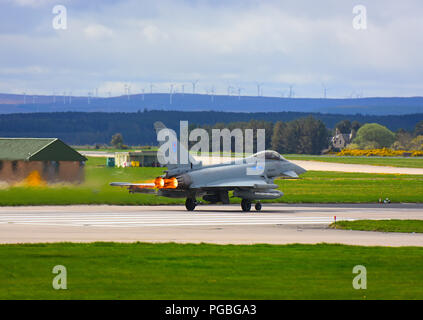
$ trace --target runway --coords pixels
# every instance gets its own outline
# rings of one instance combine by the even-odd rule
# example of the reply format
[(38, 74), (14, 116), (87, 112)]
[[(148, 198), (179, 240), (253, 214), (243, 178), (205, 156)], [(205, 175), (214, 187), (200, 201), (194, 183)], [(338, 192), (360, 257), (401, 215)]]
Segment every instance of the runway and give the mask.
[(70, 242), (113, 241), (132, 242), (136, 241), (155, 242), (165, 242), (198, 243), (202, 242), (224, 244), (245, 244), (264, 243), (277, 244), (300, 243), (338, 243), (359, 245), (410, 246), (423, 246), (423, 234), (404, 234), (334, 230), (327, 227), (337, 216), (337, 220), (372, 219), (423, 219), (423, 205), (404, 205), (323, 205), (313, 204), (307, 205), (265, 204), (262, 212), (242, 213), (238, 205), (222, 206), (209, 205), (198, 206), (194, 212), (187, 212), (183, 206), (55, 206), (33, 207), (0, 207), (0, 243)]
[(91, 213), (81, 212), (70, 212), (65, 210), (59, 214), (55, 212), (13, 213), (0, 214), (0, 223), (7, 224), (38, 225), (64, 226), (121, 227), (164, 227), (183, 226), (246, 225), (266, 225), (289, 224), (329, 224), (333, 222), (334, 217), (307, 217), (295, 216), (293, 217), (276, 214), (262, 213), (264, 214), (250, 213), (221, 213), (215, 212), (211, 213), (199, 212), (195, 213), (158, 211), (153, 211), (148, 213), (130, 212), (111, 212), (104, 210), (100, 212)]

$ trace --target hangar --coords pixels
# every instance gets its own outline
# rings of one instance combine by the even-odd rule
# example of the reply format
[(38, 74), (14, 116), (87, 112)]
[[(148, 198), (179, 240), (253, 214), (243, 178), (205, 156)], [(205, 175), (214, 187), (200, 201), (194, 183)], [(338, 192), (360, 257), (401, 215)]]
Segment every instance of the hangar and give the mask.
[(33, 177), (38, 178), (47, 183), (56, 183), (61, 182), (80, 183), (84, 181), (84, 169), (86, 158), (59, 139), (55, 138), (0, 138), (0, 182), (14, 183), (23, 181), (29, 177)]
[(142, 150), (144, 151), (132, 152), (115, 152), (115, 167), (128, 167), (130, 166), (135, 167), (159, 167), (160, 165), (157, 158), (157, 151), (150, 151)]

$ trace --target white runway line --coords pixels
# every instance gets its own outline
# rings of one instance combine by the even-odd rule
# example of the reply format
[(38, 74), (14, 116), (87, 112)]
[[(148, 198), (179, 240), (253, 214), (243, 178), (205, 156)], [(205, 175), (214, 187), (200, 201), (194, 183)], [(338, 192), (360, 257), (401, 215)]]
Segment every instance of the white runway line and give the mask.
[(226, 214), (222, 213), (216, 214), (212, 214), (194, 213), (190, 214), (184, 213), (174, 213), (168, 214), (159, 212), (155, 214), (129, 213), (120, 214), (116, 213), (98, 213), (89, 214), (71, 213), (51, 213), (33, 214), (17, 213), (0, 215), (0, 224), (7, 224), (44, 225), (69, 226), (96, 226), (119, 227), (127, 227), (158, 226), (163, 227), (170, 226), (200, 226), (223, 225), (276, 225), (299, 224), (329, 224), (333, 222), (333, 217), (308, 217), (286, 216), (275, 214), (262, 214), (258, 213), (242, 214)]

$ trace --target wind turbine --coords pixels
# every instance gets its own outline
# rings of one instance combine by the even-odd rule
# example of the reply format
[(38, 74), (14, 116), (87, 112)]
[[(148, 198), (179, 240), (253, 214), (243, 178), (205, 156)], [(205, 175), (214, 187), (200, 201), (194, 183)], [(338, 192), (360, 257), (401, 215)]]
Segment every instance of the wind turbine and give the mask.
[(170, 102), (169, 100), (171, 106), (172, 103), (172, 101), (173, 89), (174, 85), (172, 84), (170, 84), (170, 92), (169, 96)]
[(327, 99), (327, 93), (328, 89), (325, 84), (326, 83), (322, 83), (323, 91), (323, 98), (326, 99)]
[(127, 100), (130, 100), (130, 85), (126, 84), (124, 85), (125, 91), (126, 96), (127, 94)]
[(91, 92), (88, 92), (87, 97), (87, 103), (90, 104), (90, 102)]
[(262, 87), (263, 83), (258, 83), (256, 84), (257, 86), (257, 96), (260, 97), (262, 93)]
[(150, 92), (152, 95), (153, 91), (153, 87), (155, 87), (153, 83), (150, 83)]
[(197, 80), (191, 82), (192, 84), (193, 90), (193, 94), (195, 94), (195, 90), (196, 86), (197, 85), (199, 81)]
[(245, 89), (242, 89), (244, 88), (238, 87), (238, 99), (240, 102), (241, 96), (241, 91)]
[(295, 86), (291, 85), (289, 87), (289, 98), (293, 98), (294, 94), (293, 87)]
[(214, 100), (215, 88), (213, 85), (211, 88), (211, 102), (214, 103)]
[(231, 96), (232, 90), (235, 89), (231, 86), (228, 86), (227, 89), (228, 96)]

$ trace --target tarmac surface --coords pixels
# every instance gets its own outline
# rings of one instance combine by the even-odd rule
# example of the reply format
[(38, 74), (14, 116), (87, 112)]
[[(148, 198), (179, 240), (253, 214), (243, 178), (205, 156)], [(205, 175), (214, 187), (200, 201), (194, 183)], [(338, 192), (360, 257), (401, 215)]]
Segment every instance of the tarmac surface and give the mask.
[(337, 220), (374, 219), (423, 219), (423, 204), (391, 204), (387, 205), (375, 204), (312, 204), (308, 205), (274, 204), (263, 204), (263, 210), (259, 212), (253, 210), (248, 213), (241, 212), (239, 205), (199, 205), (194, 212), (187, 212), (183, 205), (161, 206), (58, 206), (26, 207), (0, 207), (0, 243), (18, 243), (61, 242), (65, 241), (76, 242), (108, 241), (131, 242), (139, 241), (144, 242), (214, 243), (221, 244), (250, 244), (261, 243), (278, 244), (301, 243), (338, 243), (354, 245), (385, 246), (423, 246), (423, 234), (389, 233), (339, 230), (329, 229), (328, 225), (334, 221), (335, 215)]
[[(367, 173), (396, 174), (423, 175), (423, 168), (407, 168), (403, 167), (381, 166), (376, 165), (354, 164), (337, 163), (307, 160), (288, 160), (291, 162), (309, 171), (319, 171), (342, 172)], [(216, 164), (233, 160), (235, 158), (225, 157), (196, 157), (197, 160), (202, 161), (204, 165)]]
[(423, 175), (423, 168), (407, 168), (403, 167), (381, 166), (373, 165), (353, 164), (335, 163), (315, 161), (306, 161), (292, 160), (290, 161), (302, 167), (307, 170), (312, 171), (322, 171), (343, 172), (366, 173), (396, 174), (421, 175)]

